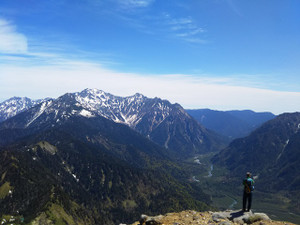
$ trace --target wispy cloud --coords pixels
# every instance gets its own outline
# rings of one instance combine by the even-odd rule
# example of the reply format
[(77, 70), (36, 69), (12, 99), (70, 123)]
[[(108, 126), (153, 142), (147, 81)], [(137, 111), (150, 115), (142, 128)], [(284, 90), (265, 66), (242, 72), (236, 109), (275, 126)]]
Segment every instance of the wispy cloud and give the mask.
[(199, 44), (206, 44), (211, 43), (207, 40), (198, 38), (185, 37), (183, 40), (190, 43)]
[(190, 16), (176, 16), (166, 11), (151, 7), (155, 2), (155, 0), (118, 0), (116, 5), (114, 1), (114, 7), (110, 8), (111, 9), (105, 12), (109, 13), (109, 14), (130, 26), (143, 33), (146, 33), (157, 37), (160, 39), (167, 39), (171, 38), (194, 44), (206, 44), (210, 42), (204, 39), (204, 35), (207, 31), (206, 28), (199, 26), (194, 18)]
[(118, 3), (119, 3), (121, 7), (130, 8), (144, 8), (149, 6), (156, 0), (119, 0)]
[(26, 37), (24, 34), (17, 32), (17, 27), (14, 23), (3, 18), (0, 18), (0, 67), (4, 67), (7, 65), (13, 65), (17, 67), (33, 67), (38, 65), (43, 66), (55, 65), (56, 66), (60, 64), (63, 65), (66, 63), (66, 58), (68, 61), (78, 59), (90, 60), (95, 59), (99, 60), (106, 65), (117, 64), (111, 60), (112, 53), (107, 53), (89, 52), (82, 50), (68, 42), (68, 38), (64, 40), (60, 37), (59, 41), (57, 41), (50, 43), (31, 36), (30, 38)]
[(196, 29), (192, 29), (185, 31), (187, 32), (178, 33), (177, 36), (180, 37), (188, 37), (193, 36), (197, 34), (205, 32), (203, 28), (194, 28)]
[[(0, 18), (0, 64), (5, 64), (10, 62), (15, 64), (20, 63), (32, 61), (36, 61), (38, 63), (44, 60), (58, 57), (57, 53), (51, 53), (49, 46), (45, 45), (39, 45), (38, 47), (34, 45), (29, 46), (28, 38), (24, 34), (17, 32), (17, 27), (12, 22), (2, 18)], [(56, 49), (57, 51), (57, 46)]]
[(171, 14), (165, 13), (163, 15), (165, 25), (173, 37), (178, 38), (187, 42), (199, 44), (204, 44), (209, 43), (200, 35), (206, 32), (208, 31), (202, 27), (198, 26), (196, 22), (194, 21), (192, 17), (187, 17), (175, 18), (170, 15)]
[(13, 24), (13, 23), (2, 18), (0, 18), (0, 53), (5, 54), (15, 54), (26, 53), (28, 49), (27, 38), (22, 34), (18, 32), (16, 28)]
[(242, 17), (243, 15), (241, 12), (241, 11), (232, 0), (226, 0), (229, 6), (238, 16)]

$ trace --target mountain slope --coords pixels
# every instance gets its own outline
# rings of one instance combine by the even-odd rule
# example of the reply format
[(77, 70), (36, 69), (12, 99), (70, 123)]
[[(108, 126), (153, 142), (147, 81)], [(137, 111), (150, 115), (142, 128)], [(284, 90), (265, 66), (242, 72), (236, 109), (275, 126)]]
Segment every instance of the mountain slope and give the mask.
[(299, 199), (300, 181), (300, 170), (298, 165), (300, 164), (300, 113), (287, 113), (278, 116), (274, 119), (265, 123), (259, 128), (253, 132), (248, 137), (235, 140), (229, 146), (219, 153), (213, 158), (213, 163), (221, 166), (225, 166), (230, 172), (231, 177), (235, 177), (239, 180), (247, 171), (251, 171), (256, 178), (256, 186), (259, 191), (283, 195), (291, 201), (290, 206), (296, 213), (300, 214), (297, 199)]
[(189, 114), (202, 124), (205, 127), (225, 136), (230, 138), (232, 140), (236, 138), (244, 137), (250, 134), (254, 130), (267, 121), (276, 117), (271, 113), (257, 113), (249, 110), (237, 111), (218, 111), (207, 109), (198, 109), (196, 110), (186, 110), (188, 114)]
[(275, 165), (280, 162), (280, 159), (286, 148), (290, 145), (289, 140), (295, 136), (299, 131), (300, 117), (300, 113), (294, 113), (292, 114), (283, 114), (272, 120), (266, 123), (245, 138), (235, 140), (224, 150), (215, 157), (216, 162), (225, 163), (231, 170), (238, 171), (244, 170), (244, 168), (247, 168), (258, 174), (263, 169)]
[[(152, 213), (168, 210), (181, 210), (185, 208), (208, 208), (200, 201), (207, 201), (201, 194), (201, 190), (193, 189), (196, 194), (191, 195), (193, 188), (181, 184), (169, 175), (163, 172), (132, 167), (109, 156), (94, 148), (88, 147), (71, 139), (67, 141), (58, 139), (61, 144), (55, 145), (47, 141), (40, 141), (32, 145), (25, 145), (30, 149), (18, 148), (10, 151), (4, 150), (0, 152), (1, 164), (0, 168), (1, 176), (0, 189), (8, 183), (11, 193), (2, 193), (0, 208), (1, 213), (15, 216), (19, 214), (24, 216), (27, 222), (44, 212), (50, 210), (53, 204), (58, 205), (74, 219), (93, 221), (87, 224), (115, 224), (121, 220), (128, 221), (144, 211)], [(72, 205), (80, 205), (81, 215), (75, 214)], [(57, 150), (51, 153), (50, 146)], [(172, 202), (166, 207), (165, 202)]]

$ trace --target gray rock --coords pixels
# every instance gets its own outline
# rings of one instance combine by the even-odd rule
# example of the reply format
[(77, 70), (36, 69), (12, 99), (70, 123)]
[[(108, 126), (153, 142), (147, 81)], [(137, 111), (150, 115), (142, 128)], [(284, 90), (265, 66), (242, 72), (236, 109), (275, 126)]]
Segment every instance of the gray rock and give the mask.
[(141, 214), (141, 219), (139, 220), (140, 224), (141, 225), (145, 224), (146, 220), (147, 220), (148, 216), (143, 214), (142, 216)]
[(254, 215), (258, 217), (262, 220), (268, 221), (272, 221), (271, 220), (265, 213), (254, 213)]
[(212, 217), (213, 221), (218, 222), (221, 220), (219, 219), (229, 219), (230, 217), (230, 211), (226, 212), (227, 211), (223, 212), (216, 212), (212, 214)]
[(163, 224), (159, 222), (154, 220), (148, 220), (150, 221), (146, 221), (145, 224), (146, 225), (161, 225)]
[(253, 214), (252, 212), (244, 212), (240, 211), (234, 214), (232, 214), (231, 220), (235, 223), (241, 224), (248, 223), (250, 221), (250, 217), (254, 215)]
[(233, 224), (227, 221), (224, 221), (218, 224), (219, 225), (231, 225)]
[(199, 216), (193, 216), (193, 220), (200, 220), (202, 218)]
[[(227, 210), (227, 211), (211, 213), (211, 218), (208, 222), (209, 224), (228, 225), (232, 225), (233, 223), (242, 224), (251, 224), (256, 222), (261, 221), (259, 224), (264, 225), (263, 221), (271, 221), (269, 217), (266, 214), (262, 213), (253, 213), (252, 211), (248, 212), (244, 212), (240, 210)], [(163, 216), (161, 215), (153, 217), (150, 217), (146, 215), (142, 215), (140, 221), (140, 225), (161, 225), (162, 223)], [(200, 214), (201, 216), (196, 215), (196, 212), (192, 211), (191, 211), (183, 217), (190, 217), (195, 221), (201, 222), (200, 220), (201, 218), (205, 219), (202, 214)], [(173, 225), (179, 225), (179, 223), (175, 222), (174, 221)], [(221, 221), (224, 220), (226, 221)]]
[(235, 223), (242, 224), (246, 224), (244, 223), (250, 224), (254, 223), (258, 221), (270, 221), (270, 219), (266, 214), (262, 213), (258, 213), (246, 212), (238, 211), (240, 212), (235, 212), (231, 214), (231, 216), (230, 220), (231, 220)]
[(146, 215), (141, 215), (141, 218), (139, 222), (140, 222), (140, 225), (161, 225), (162, 223), (160, 221), (163, 216), (161, 215), (154, 217), (150, 217)]
[(248, 220), (244, 222), (251, 223), (249, 224), (259, 221), (271, 221), (271, 219), (264, 213), (254, 213), (254, 214), (250, 216)]

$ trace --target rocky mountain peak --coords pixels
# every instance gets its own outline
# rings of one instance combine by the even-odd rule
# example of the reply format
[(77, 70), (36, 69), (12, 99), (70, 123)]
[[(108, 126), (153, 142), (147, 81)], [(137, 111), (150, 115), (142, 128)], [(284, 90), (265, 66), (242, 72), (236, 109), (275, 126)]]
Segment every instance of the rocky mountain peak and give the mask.
[(100, 100), (104, 101), (108, 99), (113, 98), (113, 95), (110, 94), (98, 89), (86, 89), (80, 92), (75, 93), (74, 92), (75, 96), (80, 96), (81, 98), (85, 98), (87, 100), (92, 100), (92, 99), (100, 101), (98, 100)]
[(24, 111), (45, 100), (42, 99), (38, 100), (33, 100), (29, 98), (25, 97), (13, 97), (1, 103), (0, 104), (0, 122), (1, 122), (5, 120), (18, 114), (19, 113)]
[(141, 99), (146, 97), (140, 93), (137, 93), (133, 95), (136, 99)]

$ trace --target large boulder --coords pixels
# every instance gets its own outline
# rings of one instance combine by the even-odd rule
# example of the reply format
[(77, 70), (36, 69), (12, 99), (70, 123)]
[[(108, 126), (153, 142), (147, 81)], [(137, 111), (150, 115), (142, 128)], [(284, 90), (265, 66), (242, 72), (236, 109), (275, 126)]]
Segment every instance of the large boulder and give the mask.
[(250, 224), (254, 223), (258, 221), (270, 221), (270, 219), (266, 214), (262, 213), (253, 213), (252, 211), (248, 212), (238, 211), (227, 210), (227, 211), (220, 212), (216, 212), (212, 214), (212, 218), (214, 222), (218, 222), (221, 220), (227, 219), (233, 221), (234, 223), (243, 224), (245, 223)]

